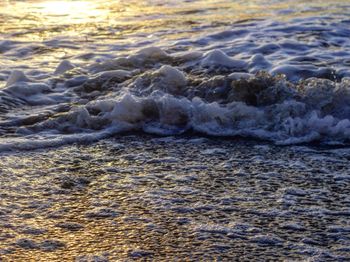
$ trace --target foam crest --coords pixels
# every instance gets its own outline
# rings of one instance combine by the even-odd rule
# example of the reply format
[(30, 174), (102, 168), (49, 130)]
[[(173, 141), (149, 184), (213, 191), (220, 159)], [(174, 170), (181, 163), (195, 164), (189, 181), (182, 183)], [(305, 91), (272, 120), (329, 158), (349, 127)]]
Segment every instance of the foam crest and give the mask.
[[(0, 74), (7, 81), (0, 93), (0, 122), (7, 127), (0, 130), (5, 136), (18, 136), (20, 145), (32, 136), (42, 137), (48, 140), (66, 136), (72, 137), (63, 141), (72, 142), (81, 134), (95, 134), (113, 129), (114, 133), (138, 131), (160, 135), (173, 135), (193, 132), (205, 135), (234, 137), (240, 136), (271, 141), (277, 144), (293, 144), (314, 142), (331, 143), (350, 143), (350, 81), (347, 67), (349, 41), (345, 36), (347, 29), (335, 27), (329, 20), (312, 20), (317, 25), (311, 26), (307, 20), (292, 20), (288, 25), (277, 21), (249, 21), (236, 24), (234, 28), (226, 28), (222, 31), (201, 35), (191, 40), (175, 41), (176, 46), (169, 45), (161, 48), (148, 42), (143, 44), (137, 43), (125, 52), (114, 52), (118, 47), (101, 54), (88, 54), (61, 61), (55, 69), (48, 72), (41, 70), (2, 70)], [(304, 34), (313, 34), (316, 27), (318, 34), (317, 38), (308, 37), (309, 42), (303, 41)], [(80, 58), (94, 57), (95, 61), (74, 63)], [(32, 107), (36, 108), (26, 115), (25, 110)], [(58, 106), (53, 110), (48, 110), (47, 105)], [(1, 46), (13, 45), (4, 41)], [(322, 21), (324, 29), (319, 30)], [(325, 45), (324, 39), (330, 39)]]
[(216, 102), (208, 102), (199, 97), (189, 98), (156, 91), (146, 96), (137, 96), (128, 92), (114, 99), (105, 99), (93, 101), (83, 106), (77, 107), (55, 119), (50, 119), (25, 128), (33, 132), (62, 132), (77, 133), (89, 130), (93, 132), (106, 130), (110, 128), (126, 131), (143, 131), (149, 133), (165, 135), (182, 133), (190, 129), (203, 134), (215, 136), (242, 136), (273, 141), (278, 144), (291, 144), (312, 142), (316, 140), (325, 141), (347, 141), (350, 136), (350, 122), (348, 118), (341, 119), (329, 114), (323, 115), (321, 110), (309, 109), (310, 105), (303, 100), (299, 101), (287, 99), (279, 103), (259, 107), (245, 104), (242, 100), (223, 104)]
[(207, 52), (204, 56), (204, 59), (202, 59), (201, 64), (201, 66), (208, 67), (223, 67), (234, 68), (238, 69), (243, 70), (247, 67), (247, 63), (243, 61), (239, 60), (236, 60), (230, 57), (222, 51), (218, 49)]

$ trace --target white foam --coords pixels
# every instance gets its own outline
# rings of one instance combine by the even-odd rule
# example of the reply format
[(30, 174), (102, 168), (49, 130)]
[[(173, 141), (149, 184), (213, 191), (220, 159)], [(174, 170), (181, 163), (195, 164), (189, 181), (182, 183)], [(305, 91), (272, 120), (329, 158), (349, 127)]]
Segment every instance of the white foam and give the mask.
[(201, 65), (205, 67), (218, 66), (241, 69), (245, 69), (247, 67), (247, 63), (241, 60), (236, 60), (230, 57), (222, 51), (218, 49), (216, 49), (206, 53), (204, 57), (201, 62)]
[(154, 72), (155, 77), (156, 76), (161, 76), (162, 78), (162, 85), (164, 85), (167, 93), (176, 94), (180, 94), (182, 90), (182, 89), (186, 87), (187, 81), (185, 74), (176, 68), (166, 65), (164, 65), (158, 70)]
[[(278, 114), (278, 118), (274, 111), (267, 113), (264, 108), (252, 107), (240, 102), (233, 102), (222, 106), (216, 102), (208, 103), (197, 97), (190, 100), (183, 97), (176, 97), (166, 93), (156, 92), (144, 97), (137, 97), (127, 92), (118, 97), (93, 101), (84, 106), (73, 109), (66, 115), (56, 120), (48, 120), (38, 125), (36, 130), (48, 131), (48, 129), (71, 126), (71, 130), (85, 129), (102, 130), (107, 129), (113, 126), (118, 130), (142, 130), (149, 133), (168, 135), (178, 134), (190, 129), (205, 134), (219, 136), (244, 136), (270, 140), (280, 144), (293, 144), (310, 142), (323, 137), (341, 139), (349, 138), (350, 130), (350, 120), (339, 120), (331, 116), (320, 117), (316, 111), (309, 112), (302, 117), (289, 117), (291, 106), (299, 104), (295, 102), (288, 102), (289, 106), (282, 104), (274, 109)], [(14, 92), (22, 95), (27, 94), (27, 99), (36, 94), (40, 97), (47, 87), (32, 83), (33, 90), (25, 86), (11, 86)], [(171, 72), (169, 79), (177, 81), (179, 72), (171, 68), (164, 68), (159, 71)], [(93, 115), (89, 112), (97, 111), (99, 115)]]
[(147, 47), (139, 50), (139, 51), (136, 52), (136, 56), (135, 57), (139, 58), (148, 59), (152, 59), (159, 60), (164, 59), (169, 57), (169, 56), (165, 51), (158, 47), (152, 46), (151, 47)]
[(42, 148), (55, 147), (67, 144), (76, 143), (89, 143), (100, 140), (104, 138), (110, 137), (112, 135), (124, 131), (120, 128), (113, 127), (115, 128), (109, 128), (98, 132), (80, 133), (73, 134), (67, 135), (55, 135), (54, 132), (52, 134), (48, 133), (46, 134), (42, 133), (40, 137), (35, 137), (31, 136), (16, 138), (0, 138), (0, 152), (14, 151), (23, 150), (31, 150), (38, 149)]
[(272, 66), (272, 64), (268, 61), (267, 60), (262, 54), (257, 54), (253, 56), (252, 57), (249, 62), (249, 66), (250, 72), (255, 73), (262, 70), (268, 71)]
[(143, 101), (142, 99), (138, 99), (130, 94), (126, 94), (116, 103), (115, 104), (112, 110), (108, 115), (108, 116), (113, 122), (118, 123), (122, 122), (123, 123), (129, 124), (131, 125), (136, 124), (144, 120), (145, 118), (143, 112)]

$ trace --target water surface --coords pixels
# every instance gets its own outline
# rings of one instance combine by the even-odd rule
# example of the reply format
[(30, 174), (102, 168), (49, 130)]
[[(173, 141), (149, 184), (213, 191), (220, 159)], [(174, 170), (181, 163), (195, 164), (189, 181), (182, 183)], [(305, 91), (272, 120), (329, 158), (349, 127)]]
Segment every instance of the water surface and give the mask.
[(350, 6), (348, 1), (278, 1), (274, 0), (238, 1), (212, 0), (200, 1), (16, 1), (0, 1), (0, 258), (6, 261), (39, 260), (117, 261), (142, 260), (231, 260), (239, 257), (243, 260), (342, 261), (349, 259), (349, 216), (350, 66)]

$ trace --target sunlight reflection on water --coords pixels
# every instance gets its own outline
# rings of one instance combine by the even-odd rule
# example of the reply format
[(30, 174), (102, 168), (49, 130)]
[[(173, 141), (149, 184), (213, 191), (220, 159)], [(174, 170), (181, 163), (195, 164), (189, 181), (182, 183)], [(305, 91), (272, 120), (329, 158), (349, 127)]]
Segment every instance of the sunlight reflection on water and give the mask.
[[(9, 0), (0, 2), (0, 41), (19, 41), (28, 43), (21, 56), (21, 66), (35, 67), (38, 61), (47, 61), (49, 68), (59, 60), (83, 53), (82, 49), (86, 52), (101, 52), (117, 44), (116, 49), (121, 52), (131, 50), (131, 44), (140, 43), (150, 38), (159, 45), (168, 45), (172, 41), (194, 38), (205, 32), (206, 34), (234, 26), (235, 22), (244, 20), (269, 18), (280, 19), (288, 19), (298, 16), (318, 15), (322, 13), (339, 11), (339, 3), (346, 3), (346, 0), (337, 0), (338, 6), (318, 1), (312, 1), (306, 6), (304, 1), (272, 1), (268, 0), (260, 1), (256, 0), (244, 1), (239, 0), (233, 1), (204, 0), (192, 1), (146, 1), (104, 1), (82, 0), (75, 1), (39, 0), (16, 1)], [(17, 60), (8, 59), (6, 55), (1, 63), (11, 68), (19, 66)], [(52, 41), (47, 49), (36, 47), (44, 41)], [(65, 42), (64, 49), (57, 47), (56, 42)], [(29, 49), (34, 51), (31, 56), (27, 55)], [(78, 44), (79, 48), (71, 47)]]

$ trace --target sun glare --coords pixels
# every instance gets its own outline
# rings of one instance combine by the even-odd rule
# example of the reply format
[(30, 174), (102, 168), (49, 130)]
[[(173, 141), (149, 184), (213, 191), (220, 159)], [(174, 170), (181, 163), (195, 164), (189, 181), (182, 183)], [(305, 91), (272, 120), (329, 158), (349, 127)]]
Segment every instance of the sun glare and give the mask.
[(87, 1), (46, 1), (48, 2), (43, 2), (40, 7), (41, 7), (43, 13), (51, 15), (64, 16), (75, 16), (78, 14), (83, 14), (86, 16), (93, 16), (98, 14), (100, 12), (96, 9), (95, 9), (91, 2)]

